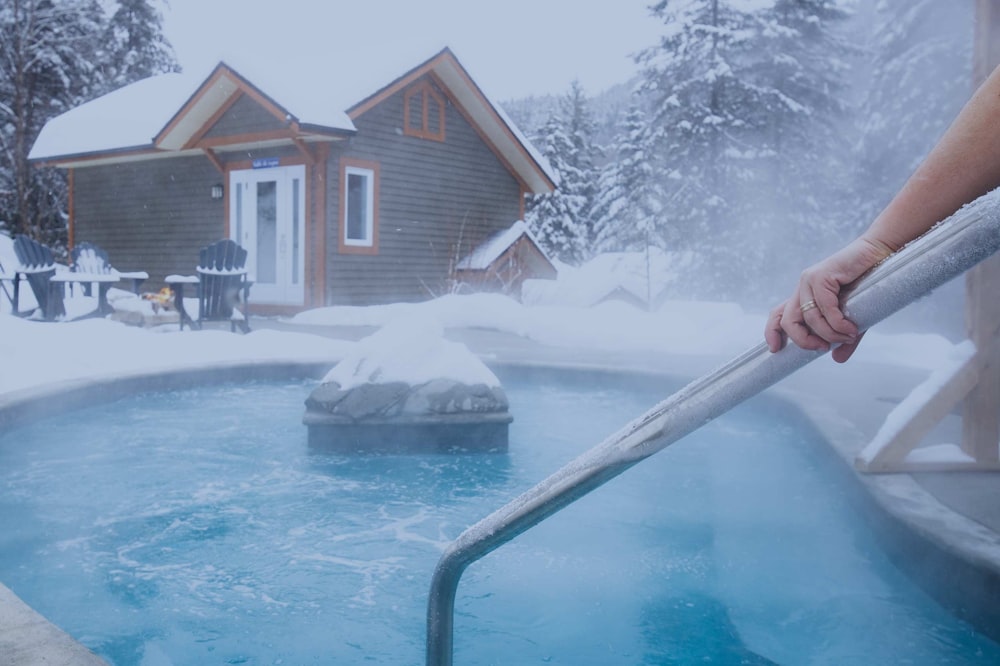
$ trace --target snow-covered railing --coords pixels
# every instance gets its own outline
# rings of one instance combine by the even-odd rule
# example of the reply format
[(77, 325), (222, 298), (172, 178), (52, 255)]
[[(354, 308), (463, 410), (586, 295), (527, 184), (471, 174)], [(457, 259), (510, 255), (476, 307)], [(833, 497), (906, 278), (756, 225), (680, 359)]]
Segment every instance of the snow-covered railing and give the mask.
[[(790, 345), (773, 355), (762, 342), (703, 378), (697, 379), (628, 425), (489, 516), (467, 529), (447, 548), (437, 564), (432, 580), (428, 604), (426, 662), (430, 666), (444, 666), (452, 664), (454, 607), (458, 583), (464, 570), (472, 563), (649, 456), (657, 452), (822, 355)], [(995, 190), (965, 207), (871, 271), (848, 295), (844, 310), (862, 332), (1000, 250), (1000, 190)]]

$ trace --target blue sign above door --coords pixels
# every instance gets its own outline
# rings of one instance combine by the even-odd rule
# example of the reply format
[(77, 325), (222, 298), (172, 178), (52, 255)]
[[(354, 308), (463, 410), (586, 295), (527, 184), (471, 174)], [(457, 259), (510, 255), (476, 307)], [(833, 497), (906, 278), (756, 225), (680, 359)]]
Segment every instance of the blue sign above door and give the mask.
[(272, 157), (270, 158), (257, 158), (252, 160), (252, 169), (271, 168), (279, 166), (280, 159), (276, 157)]

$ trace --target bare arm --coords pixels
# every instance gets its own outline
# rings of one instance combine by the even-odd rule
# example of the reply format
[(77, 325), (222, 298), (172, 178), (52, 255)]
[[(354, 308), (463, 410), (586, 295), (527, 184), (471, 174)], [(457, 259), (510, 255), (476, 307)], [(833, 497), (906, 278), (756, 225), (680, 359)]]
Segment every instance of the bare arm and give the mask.
[(816, 350), (839, 344), (833, 355), (838, 362), (847, 361), (860, 339), (857, 327), (844, 317), (839, 300), (842, 290), (887, 256), (920, 235), (967, 203), (1000, 185), (1000, 70), (999, 66), (975, 93), (927, 157), (885, 209), (862, 235), (841, 250), (803, 272), (798, 287), (789, 299), (772, 311), (765, 329), (765, 337), (772, 352), (781, 349), (789, 337), (802, 348)]
[(946, 218), (963, 205), (1000, 185), (1000, 68), (999, 66), (975, 93), (925, 160), (863, 236), (879, 241), (895, 250), (923, 233), (937, 222)]

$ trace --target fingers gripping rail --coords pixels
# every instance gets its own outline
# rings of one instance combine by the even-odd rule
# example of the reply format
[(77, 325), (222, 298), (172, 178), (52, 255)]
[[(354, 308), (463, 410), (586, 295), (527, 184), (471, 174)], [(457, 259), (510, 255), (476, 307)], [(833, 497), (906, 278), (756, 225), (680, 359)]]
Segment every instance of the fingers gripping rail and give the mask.
[[(694, 381), (506, 505), (464, 531), (446, 550), (437, 564), (432, 580), (428, 603), (426, 663), (430, 666), (452, 665), (454, 608), (458, 583), (466, 567), (614, 477), (772, 385), (823, 354), (790, 346), (773, 355), (760, 343), (714, 371)], [(858, 282), (846, 299), (845, 312), (862, 332), (1000, 250), (1000, 190), (995, 190), (966, 206), (882, 263)]]

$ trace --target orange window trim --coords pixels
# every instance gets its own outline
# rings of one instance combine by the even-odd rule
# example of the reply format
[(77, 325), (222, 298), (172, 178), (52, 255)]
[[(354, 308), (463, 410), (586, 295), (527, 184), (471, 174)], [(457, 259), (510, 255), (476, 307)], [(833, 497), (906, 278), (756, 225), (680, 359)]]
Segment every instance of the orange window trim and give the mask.
[(311, 270), (310, 301), (315, 308), (325, 305), (326, 297), (326, 250), (327, 240), (325, 220), (326, 221), (327, 160), (329, 156), (329, 144), (321, 144), (317, 149), (317, 160), (313, 169), (312, 179), (314, 183), (311, 203), (313, 207), (311, 219), (307, 234), (310, 241), (310, 246), (313, 250)]
[(67, 174), (67, 182), (68, 196), (67, 207), (68, 219), (67, 242), (71, 251), (75, 244), (75, 199), (74, 195), (75, 187), (75, 169), (69, 168)]
[[(345, 157), (341, 157), (339, 164), (339, 180), (338, 213), (337, 224), (338, 252), (342, 254), (355, 254), (374, 255), (378, 254), (379, 232), (379, 198), (380, 184), (379, 163)], [(350, 245), (345, 242), (346, 228), (347, 170), (351, 167), (373, 171), (372, 240), (371, 245)]]
[[(409, 136), (438, 141), (445, 142), (445, 98), (440, 94), (425, 80), (420, 82), (408, 89), (404, 94), (404, 134)], [(415, 97), (418, 101), (420, 109), (421, 127), (415, 127), (411, 125), (411, 106)], [(436, 114), (438, 121), (436, 132), (430, 130), (430, 120), (432, 112), (431, 105), (432, 101), (437, 104)]]
[[(253, 168), (253, 160), (241, 160), (225, 163), (222, 170), (226, 195), (224, 197), (225, 201), (223, 222), (224, 226), (223, 232), (224, 236), (228, 237), (230, 233), (230, 221), (229, 186), (231, 171), (249, 170)], [(306, 179), (308, 182), (309, 177), (310, 163), (300, 156), (293, 157), (285, 156), (279, 158), (278, 167), (304, 165), (306, 168)], [(306, 195), (308, 197), (308, 186)]]

